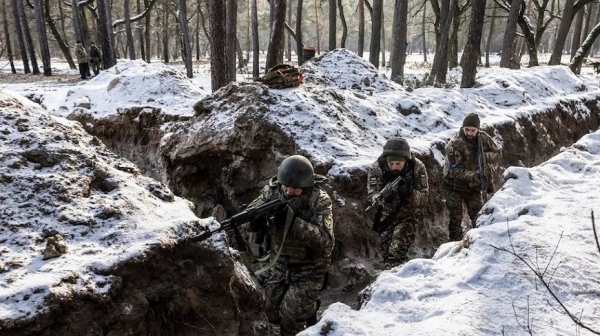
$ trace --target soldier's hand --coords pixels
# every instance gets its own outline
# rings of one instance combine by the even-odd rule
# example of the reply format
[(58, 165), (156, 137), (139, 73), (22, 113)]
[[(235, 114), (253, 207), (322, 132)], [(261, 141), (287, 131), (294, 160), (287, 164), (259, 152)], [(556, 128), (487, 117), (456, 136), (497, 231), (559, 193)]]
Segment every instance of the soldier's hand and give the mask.
[(290, 206), (286, 204), (286, 205), (276, 213), (274, 219), (274, 223), (276, 227), (284, 227), (289, 212), (292, 217), (294, 214), (294, 212)]

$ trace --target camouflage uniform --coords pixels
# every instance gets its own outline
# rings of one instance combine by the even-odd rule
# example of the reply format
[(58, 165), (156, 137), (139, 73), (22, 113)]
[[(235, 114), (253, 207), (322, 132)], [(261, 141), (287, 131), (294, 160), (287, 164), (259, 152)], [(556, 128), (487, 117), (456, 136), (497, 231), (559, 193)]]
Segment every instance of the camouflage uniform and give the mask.
[[(384, 200), (384, 205), (377, 210), (375, 221), (393, 220), (393, 222), (386, 231), (380, 234), (384, 262), (390, 266), (394, 266), (408, 261), (407, 254), (416, 237), (416, 230), (421, 214), (421, 207), (428, 202), (429, 193), (427, 172), (423, 163), (415, 157), (406, 161), (406, 165), (400, 173), (412, 188), (412, 195), (407, 198), (400, 197), (394, 212), (392, 199)], [(386, 184), (394, 180), (399, 176), (393, 174), (388, 167), (385, 156), (381, 155), (368, 171), (368, 194), (369, 202), (372, 202), (372, 197), (384, 188)], [(394, 219), (389, 217), (395, 215)]]
[[(272, 323), (280, 324), (281, 330), (281, 335), (295, 335), (304, 329), (306, 321), (316, 313), (319, 294), (324, 282), (324, 277), (330, 266), (334, 240), (332, 209), (332, 202), (327, 193), (318, 186), (319, 181), (316, 181), (315, 186), (309, 189), (307, 193), (290, 199), (288, 203), (294, 214), (294, 221), (284, 241), (283, 237), (286, 218), (286, 211), (281, 211), (272, 218), (266, 219), (260, 219), (251, 223), (251, 231), (267, 230), (269, 239), (267, 245), (271, 247), (271, 251), (278, 251), (283, 243), (281, 255), (269, 273), (266, 288), (267, 301), (266, 305), (267, 315)], [(279, 184), (274, 176), (268, 185), (264, 187), (259, 197), (249, 205), (254, 206), (282, 197)]]
[(461, 224), (463, 215), (463, 202), (466, 206), (468, 214), (473, 225), (482, 206), (481, 190), (477, 157), (478, 142), (480, 138), (484, 154), (484, 169), (487, 180), (487, 193), (494, 193), (493, 177), (490, 171), (490, 166), (498, 161), (501, 153), (500, 149), (486, 132), (480, 130), (474, 140), (468, 140), (461, 129), (458, 135), (450, 140), (446, 148), (446, 159), (443, 172), (443, 185), (446, 195), (446, 205), (450, 216), (449, 229), (450, 241), (462, 240), (463, 236)]

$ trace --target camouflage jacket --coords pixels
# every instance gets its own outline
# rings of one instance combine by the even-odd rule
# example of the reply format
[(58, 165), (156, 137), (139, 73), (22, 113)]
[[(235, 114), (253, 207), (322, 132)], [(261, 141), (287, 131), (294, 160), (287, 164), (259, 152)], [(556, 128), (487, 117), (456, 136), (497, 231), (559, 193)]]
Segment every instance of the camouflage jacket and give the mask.
[(493, 177), (491, 173), (490, 167), (498, 162), (501, 155), (501, 149), (485, 131), (479, 131), (477, 137), (472, 141), (467, 140), (461, 128), (458, 135), (451, 139), (446, 148), (446, 159), (443, 171), (443, 177), (445, 185), (451, 183), (463, 191), (476, 190), (480, 189), (479, 174), (479, 170), (477, 162), (477, 153), (479, 139), (483, 148), (485, 174), (489, 182), (490, 187), (493, 186)]
[[(397, 209), (397, 213), (396, 218), (412, 216), (419, 212), (422, 206), (428, 202), (429, 193), (428, 184), (428, 178), (426, 169), (423, 163), (417, 157), (407, 161), (405, 168), (402, 170), (401, 175), (412, 185), (413, 193), (404, 203), (400, 202), (400, 209)], [(367, 186), (369, 202), (372, 202), (372, 196), (383, 189), (387, 183), (391, 182), (398, 176), (393, 176), (389, 171), (385, 157), (381, 156), (371, 167), (368, 172), (368, 184)], [(384, 202), (384, 208), (390, 212), (392, 203), (391, 201)]]
[(77, 45), (75, 48), (75, 52), (78, 64), (86, 63), (88, 62), (88, 58), (87, 53), (85, 49), (82, 45)]
[[(280, 259), (287, 259), (289, 269), (314, 270), (326, 271), (329, 267), (334, 244), (334, 237), (332, 207), (332, 202), (328, 194), (316, 184), (308, 194), (295, 197), (288, 202), (294, 213), (294, 222), (284, 241), (283, 240), (285, 221), (285, 216), (277, 216), (267, 219), (267, 226), (251, 223), (250, 231), (268, 230), (269, 245), (272, 251), (277, 252), (283, 243)], [(275, 176), (273, 177), (267, 186), (262, 189), (260, 196), (251, 203), (248, 207), (262, 204), (281, 197), (280, 187)]]

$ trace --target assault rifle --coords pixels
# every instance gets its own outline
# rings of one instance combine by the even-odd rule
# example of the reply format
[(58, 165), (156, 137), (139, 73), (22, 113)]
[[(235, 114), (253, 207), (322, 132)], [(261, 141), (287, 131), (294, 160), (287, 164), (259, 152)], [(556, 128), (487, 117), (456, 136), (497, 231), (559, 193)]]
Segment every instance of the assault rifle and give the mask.
[(477, 164), (478, 166), (480, 181), (480, 191), (482, 203), (486, 203), (488, 198), (487, 191), (487, 187), (488, 183), (487, 178), (485, 172), (485, 160), (482, 143), (481, 136), (478, 136)]
[(397, 194), (399, 186), (403, 185), (406, 182), (402, 176), (400, 176), (393, 181), (387, 184), (380, 192), (375, 194), (372, 199), (372, 204), (366, 208), (365, 212), (369, 211), (376, 206), (380, 206), (383, 202), (388, 196)]
[(276, 211), (284, 206), (288, 202), (279, 198), (278, 199), (265, 203), (247, 208), (243, 211), (220, 223), (220, 227), (216, 229), (207, 231), (193, 237), (189, 239), (194, 242), (202, 241), (210, 237), (213, 233), (225, 230), (233, 230), (236, 235), (236, 239), (239, 234), (238, 229), (239, 225), (250, 222), (260, 217)]

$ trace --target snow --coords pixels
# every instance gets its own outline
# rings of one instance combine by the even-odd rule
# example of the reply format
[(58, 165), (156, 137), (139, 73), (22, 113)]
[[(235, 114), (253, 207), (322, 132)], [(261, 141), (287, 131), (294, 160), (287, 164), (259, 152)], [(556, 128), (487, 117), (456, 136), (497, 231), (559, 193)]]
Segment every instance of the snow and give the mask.
[[(32, 102), (22, 96), (0, 93), (0, 183), (2, 187), (0, 198), (0, 319), (4, 323), (29, 318), (47, 311), (50, 300), (81, 294), (104, 295), (110, 290), (114, 279), (109, 270), (122, 262), (137, 258), (142, 259), (154, 246), (171, 245), (208, 225), (215, 225), (210, 219), (200, 220), (193, 214), (191, 202), (176, 197), (164, 186), (149, 178), (142, 176), (133, 164), (112, 154), (96, 139), (86, 133), (78, 123), (50, 115)], [(42, 260), (47, 238), (58, 233), (64, 237), (68, 246), (68, 252), (54, 259)]]
[[(521, 261), (501, 248), (535, 261), (552, 275), (551, 288), (571, 311), (581, 315), (584, 323), (595, 327), (600, 326), (600, 281), (597, 276), (600, 257), (593, 244), (589, 212), (598, 199), (600, 156), (600, 133), (592, 133), (541, 166), (528, 169), (511, 166), (505, 173), (507, 181), (488, 203), (478, 223), (481, 227), (468, 231), (468, 247), (450, 243), (441, 245), (433, 259), (415, 259), (402, 266), (382, 273), (364, 293), (366, 299), (358, 312), (339, 302), (329, 306), (319, 324), (300, 335), (319, 335), (327, 323), (332, 327), (328, 335), (506, 335), (526, 334), (518, 324), (527, 325), (526, 317), (533, 318), (534, 335), (576, 334), (575, 327)], [(305, 84), (297, 88), (284, 90), (266, 90), (264, 86), (248, 86), (239, 92), (241, 100), (224, 106), (214, 101), (214, 110), (185, 131), (191, 134), (209, 128), (222, 131), (223, 136), (250, 107), (251, 95), (266, 95), (271, 104), (264, 118), (280, 127), (314, 163), (330, 166), (329, 176), (346, 175), (366, 168), (377, 158), (385, 141), (394, 136), (406, 136), (414, 152), (432, 153), (441, 165), (445, 156), (435, 147), (453, 137), (467, 113), (478, 112), (484, 126), (497, 125), (525, 118), (572, 99), (598, 99), (600, 92), (597, 77), (575, 76), (564, 66), (543, 66), (519, 70), (497, 68), (479, 69), (476, 87), (468, 89), (459, 89), (460, 69), (449, 71), (449, 84), (442, 88), (419, 88), (409, 90), (389, 80), (389, 70), (377, 70), (364, 59), (344, 50), (336, 50), (304, 64)], [(110, 289), (111, 278), (94, 272), (131, 257), (141, 256), (151, 243), (174, 240), (175, 232), (185, 231), (195, 219), (182, 199), (167, 204), (148, 193), (144, 186), (151, 182), (111, 167), (110, 174), (120, 181), (118, 190), (102, 196), (109, 203), (125, 202), (135, 209), (121, 221), (106, 220), (83, 236), (81, 227), (64, 228), (57, 218), (61, 214), (78, 222), (93, 219), (99, 210), (88, 199), (61, 206), (56, 214), (40, 216), (42, 225), (66, 234), (70, 252), (58, 258), (41, 261), (42, 233), (30, 230), (0, 231), (1, 250), (0, 267), (7, 269), (8, 262), (25, 265), (0, 274), (0, 319), (29, 316), (43, 307), (43, 298), (49, 294), (90, 291), (101, 294)], [(193, 115), (192, 105), (208, 94), (210, 81), (205, 71), (191, 81), (182, 76), (179, 69), (161, 64), (124, 61), (90, 81), (60, 85), (7, 85), (7, 89), (36, 96), (52, 115), (67, 116), (75, 105), (88, 105), (99, 119), (130, 106), (155, 106), (170, 114)], [(45, 168), (38, 170), (23, 170), (20, 180), (50, 176)], [(53, 122), (73, 128), (81, 138), (90, 139), (76, 124), (61, 118), (52, 118)], [(91, 155), (93, 150), (61, 141), (52, 141), (54, 148), (75, 148)], [(422, 79), (423, 68), (408, 68), (406, 79)], [(6, 141), (2, 146), (2, 161), (17, 150)], [(31, 103), (18, 99), (32, 114), (46, 115)], [(575, 112), (584, 115), (591, 111), (577, 103)], [(223, 239), (213, 239), (217, 248), (228, 248)], [(101, 165), (110, 166), (114, 159), (102, 158)], [(74, 275), (78, 279), (71, 283), (61, 280)], [(347, 201), (338, 194), (335, 201), (343, 205)], [(216, 222), (206, 221), (204, 225), (215, 227)], [(32, 241), (36, 244), (18, 244)]]
[[(382, 273), (363, 293), (370, 293), (370, 298), (356, 311), (341, 302), (330, 305), (317, 325), (299, 335), (319, 335), (324, 324), (331, 324), (330, 336), (353, 335), (517, 335), (529, 334), (518, 325), (527, 326), (528, 316), (534, 335), (576, 335), (576, 327), (524, 263), (505, 250), (514, 252), (542, 271), (552, 290), (567, 308), (589, 327), (600, 329), (600, 282), (599, 275), (600, 255), (593, 238), (590, 212), (600, 201), (600, 131), (585, 136), (575, 144), (555, 157), (534, 168), (511, 167), (504, 172), (506, 182), (487, 204), (478, 220), (479, 228), (468, 231), (469, 246), (462, 248), (460, 243), (452, 242), (442, 245), (432, 259), (413, 259), (404, 265)], [(581, 329), (579, 335), (592, 335), (588, 331)]]

